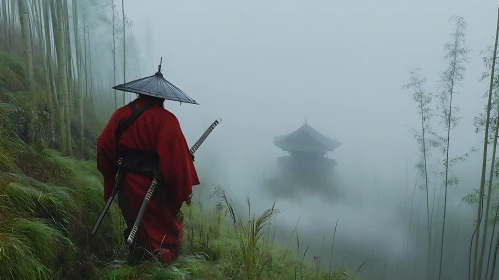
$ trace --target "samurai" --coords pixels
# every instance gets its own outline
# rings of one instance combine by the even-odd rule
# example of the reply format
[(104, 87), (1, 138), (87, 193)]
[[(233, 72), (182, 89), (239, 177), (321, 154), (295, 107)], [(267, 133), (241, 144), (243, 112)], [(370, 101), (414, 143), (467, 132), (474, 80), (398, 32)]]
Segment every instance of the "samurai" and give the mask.
[[(118, 204), (127, 226), (124, 232), (125, 241), (129, 235), (153, 176), (159, 176), (159, 184), (148, 205), (133, 243), (129, 247), (128, 265), (136, 265), (145, 260), (156, 257), (166, 263), (170, 263), (178, 257), (178, 250), (183, 236), (183, 216), (180, 210), (183, 203), (190, 205), (193, 186), (200, 184), (194, 164), (194, 157), (190, 152), (178, 120), (174, 114), (163, 107), (164, 100), (168, 100), (194, 104), (199, 104), (169, 82), (162, 76), (160, 64), (158, 71), (155, 75), (113, 87), (115, 89), (138, 94), (137, 98), (128, 104), (116, 110), (98, 138), (97, 143), (97, 167), (104, 178), (104, 201), (109, 198), (114, 188), (118, 188)], [(116, 175), (120, 171), (119, 180)]]

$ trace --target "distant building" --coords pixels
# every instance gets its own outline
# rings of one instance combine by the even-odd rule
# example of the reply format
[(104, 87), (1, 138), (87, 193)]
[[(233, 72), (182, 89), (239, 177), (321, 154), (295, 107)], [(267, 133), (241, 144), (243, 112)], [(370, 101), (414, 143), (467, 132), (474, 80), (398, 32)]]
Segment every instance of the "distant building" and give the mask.
[(306, 122), (302, 126), (293, 132), (288, 134), (274, 137), (273, 143), (279, 148), (287, 152), (289, 155), (278, 158), (277, 163), (281, 170), (294, 173), (316, 175), (327, 173), (338, 162), (329, 158), (327, 153), (333, 151), (342, 144), (322, 134), (313, 128)]

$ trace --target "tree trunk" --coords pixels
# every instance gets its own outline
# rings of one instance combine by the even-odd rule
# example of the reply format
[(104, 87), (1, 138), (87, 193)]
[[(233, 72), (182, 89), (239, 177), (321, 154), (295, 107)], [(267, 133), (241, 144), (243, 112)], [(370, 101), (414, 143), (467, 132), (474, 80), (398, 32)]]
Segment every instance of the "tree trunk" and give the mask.
[(5, 0), (5, 4), (4, 7), (5, 11), (5, 15), (6, 33), (6, 37), (7, 49), (10, 53), (12, 43), (11, 42), (11, 31), (13, 28), (12, 19), (10, 15), (10, 11), (12, 8), (12, 4), (11, 6), (10, 0)]
[(497, 259), (497, 255), (499, 247), (499, 231), (498, 233), (498, 237), (496, 239), (496, 244), (494, 250), (494, 254), (492, 263), (492, 267), (491, 274), (489, 280), (493, 280), (494, 279), (495, 269)]
[(33, 103), (29, 111), (29, 142), (36, 146), (36, 131), (35, 127), (36, 119), (35, 109), (37, 97), (35, 93), (35, 85), (33, 69), (33, 54), (32, 50), (30, 24), (30, 20), (27, 7), (23, 0), (18, 0), (18, 7), (20, 18), (23, 46), (23, 53), (26, 60), (27, 78), (28, 85), (29, 87), (28, 91), (33, 97)]
[[(36, 14), (34, 10), (34, 6), (30, 5), (30, 1), (28, 0), (28, 3), (25, 3), (25, 8), (24, 8), (30, 19), (29, 22), (30, 22), (29, 27), (30, 25), (30, 38), (33, 58), (33, 63), (36, 64), (36, 58), (37, 60), (36, 53), (37, 55), (36, 48), (36, 39), (37, 41), (36, 32), (36, 27), (35, 20)], [(28, 15), (33, 15), (31, 16)]]
[(64, 102), (64, 111), (66, 126), (67, 155), (72, 156), (72, 146), (71, 123), (71, 108), (70, 99), (71, 83), (72, 85), (71, 78), (72, 73), (71, 70), (71, 55), (70, 57), (71, 46), (69, 40), (69, 34), (67, 8), (67, 0), (59, 0), (60, 5), (61, 5), (59, 9), (61, 22), (60, 23), (62, 30), (61, 34), (61, 38), (63, 47), (64, 63), (64, 88), (65, 92), (63, 92)]
[(65, 155), (68, 153), (67, 148), (67, 133), (66, 135), (67, 125), (65, 115), (65, 110), (68, 91), (67, 90), (66, 70), (63, 39), (63, 30), (62, 9), (62, 5), (61, 0), (52, 0), (57, 2), (56, 7), (52, 9), (52, 17), (58, 22), (53, 26), (58, 29), (54, 33), (54, 38), (56, 43), (56, 47), (58, 66), (58, 75), (57, 80), (58, 88), (59, 118), (60, 125), (59, 134), (60, 135), (59, 142), (61, 152)]
[[(45, 3), (43, 6), (44, 10), (45, 23), (44, 25), (46, 41), (45, 39), (46, 46), (47, 62), (47, 66), (49, 77), (49, 83), (52, 90), (52, 96), (50, 96), (53, 105), (51, 114), (54, 127), (60, 123), (59, 115), (54, 111), (59, 108), (58, 100), (57, 87), (55, 76), (54, 62), (53, 57), (52, 38), (50, 30), (50, 26), (52, 22), (52, 30), (56, 29), (55, 19), (50, 15), (54, 13), (51, 13), (54, 5)], [(57, 137), (54, 134), (54, 144)], [(54, 129), (54, 133), (56, 132)]]
[(89, 87), (88, 83), (89, 81), (88, 68), (88, 64), (87, 45), (87, 16), (85, 12), (84, 21), (84, 25), (83, 34), (84, 38), (83, 42), (84, 46), (84, 62), (85, 82), (85, 97), (88, 98), (89, 91)]
[(484, 278), (486, 279), (489, 271), (490, 262), (491, 254), (493, 250), (493, 245), (494, 237), (496, 229), (497, 221), (499, 211), (499, 202), (497, 205), (496, 203), (496, 208), (494, 218), (494, 224), (492, 232), (492, 237), (491, 235), (490, 241), (488, 253), (487, 264), (486, 269), (486, 273)]
[[(19, 17), (16, 17), (16, 7), (18, 12), (19, 11), (17, 3), (19, 3), (15, 0), (11, 0), (11, 10), (10, 8), (11, 18), (12, 20), (11, 25), (12, 27), (16, 26), (17, 22), (16, 19), (20, 19), (20, 14)], [(15, 30), (14, 33), (15, 35)], [(14, 39), (16, 38), (11, 38)]]
[[(112, 8), (112, 26), (113, 46), (113, 52), (112, 50), (113, 56), (113, 82), (115, 86), (116, 84), (116, 42), (115, 19), (115, 14), (116, 16), (114, 0), (112, 0), (111, 6)], [(114, 90), (115, 100), (115, 109), (118, 108), (117, 98), (117, 94), (116, 90)]]
[[(126, 83), (126, 36), (125, 15), (124, 0), (122, 0), (122, 7), (123, 27), (123, 83)], [(126, 94), (127, 93), (123, 92), (123, 105), (127, 104), (126, 103)]]
[(93, 35), (91, 40), (90, 36), (90, 32), (91, 31), (87, 30), (88, 32), (87, 36), (88, 42), (88, 47), (89, 63), (88, 67), (89, 77), (89, 92), (91, 97), (92, 103), (91, 102), (92, 108), (92, 110), (95, 111), (97, 107), (96, 105), (97, 99), (96, 97), (95, 99), (95, 86), (94, 84), (95, 80), (93, 75), (92, 66), (92, 60), (93, 62), (92, 55), (91, 42), (95, 42), (95, 38)]
[[(72, 50), (71, 43), (71, 31), (69, 27), (69, 13), (67, 4), (68, 0), (63, 0), (63, 7), (64, 29), (64, 37), (66, 45), (65, 49), (67, 58), (66, 62), (67, 66), (68, 100), (69, 112), (69, 116), (72, 116), (74, 100), (73, 71)], [(67, 144), (71, 147), (71, 142)], [(70, 135), (68, 139), (71, 139)]]
[[(494, 173), (494, 165), (497, 142), (498, 132), (499, 118), (498, 116), (498, 123), (496, 123), (493, 151), (489, 182), (487, 199), (485, 213), (484, 228), (482, 240), (482, 244), (480, 254), (478, 266), (478, 279), (481, 279), (483, 268), (483, 260), (485, 252), (486, 240), (488, 225), (488, 220), (490, 205), (490, 199), (492, 188), (492, 181)], [(499, 8), (498, 10), (498, 17), (497, 22), (495, 43), (492, 63), (489, 90), (489, 101), (488, 105), (487, 110), (488, 117), (490, 117), (490, 113), (491, 107), (490, 100), (493, 93), (493, 89), (495, 74), (495, 64), (497, 55), (497, 51), (499, 31)], [(481, 194), (480, 201), (484, 200), (483, 199), (484, 189), (484, 184), (481, 184), (480, 193)], [(479, 228), (479, 222), (477, 222), (477, 228)], [(477, 230), (477, 242), (479, 238)], [(487, 145), (487, 138), (484, 140), (486, 141), (485, 145)], [(483, 176), (483, 170), (482, 173)], [(481, 220), (481, 214), (480, 217)]]
[(453, 184), (455, 180), (449, 181), (449, 175), (453, 176), (449, 167), (450, 131), (458, 125), (453, 119), (454, 114), (457, 113), (453, 109), (453, 98), (455, 94), (455, 89), (463, 79), (464, 75), (463, 73), (465, 68), (463, 63), (467, 61), (467, 57), (468, 49), (466, 48), (464, 39), (465, 37), (464, 32), (466, 25), (464, 19), (461, 17), (456, 17), (456, 28), (452, 34), (453, 42), (451, 43), (447, 43), (444, 48), (447, 52), (444, 59), (449, 60), (449, 66), (444, 72), (442, 76), (442, 82), (447, 83), (445, 91), (441, 92), (441, 104), (442, 108), (448, 107), (442, 114), (445, 123), (446, 135), (444, 139), (440, 144), (444, 147), (445, 159), (444, 203), (443, 208), (442, 235), (441, 233), (440, 255), (438, 279), (442, 279), (443, 258), (446, 223), (448, 189), (449, 185)]
[(77, 69), (77, 89), (79, 101), (78, 102), (79, 124), (78, 131), (79, 129), (79, 139), (80, 141), (79, 146), (80, 154), (81, 158), (84, 158), (84, 127), (83, 104), (83, 88), (82, 83), (83, 73), (81, 63), (81, 48), (78, 18), (79, 17), (78, 12), (77, 0), (73, 0), (73, 19), (75, 42), (76, 55)]
[(48, 25), (49, 22), (47, 17), (45, 21), (43, 14), (46, 18), (48, 13), (43, 13), (42, 10), (43, 5), (41, 0), (35, 0), (35, 8), (37, 11), (37, 19), (38, 31), (40, 40), (41, 56), (43, 69), (45, 78), (46, 88), (46, 95), (47, 107), (49, 119), (49, 129), (51, 134), (54, 130), (54, 105), (52, 93), (52, 89), (50, 76), (49, 71), (51, 61), (49, 61), (50, 53), (50, 38), (44, 30), (48, 29), (43, 25)]
[(8, 50), (10, 47), (10, 39), (9, 32), (11, 28), (10, 24), (9, 23), (8, 4), (9, 0), (3, 0), (1, 4), (0, 5), (2, 8), (2, 16), (3, 20), (2, 25), (2, 35), (3, 35), (2, 39), (5, 40), (5, 46)]
[(29, 92), (34, 94), (35, 89), (35, 85), (33, 69), (33, 56), (31, 40), (31, 29), (28, 10), (23, 0), (18, 0), (18, 7), (19, 11), (21, 28), (23, 44), (23, 53), (25, 57), (26, 61), (26, 66), (28, 77)]

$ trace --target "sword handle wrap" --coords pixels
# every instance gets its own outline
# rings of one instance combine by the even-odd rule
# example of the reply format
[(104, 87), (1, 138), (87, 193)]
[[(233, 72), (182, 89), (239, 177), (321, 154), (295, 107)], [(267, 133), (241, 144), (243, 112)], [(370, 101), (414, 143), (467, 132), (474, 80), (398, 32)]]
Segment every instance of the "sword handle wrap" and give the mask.
[(190, 150), (190, 153), (193, 154), (196, 152), (199, 147), (205, 140), (208, 136), (221, 121), (221, 119), (218, 119), (214, 121), (210, 126), (203, 134), (199, 139), (192, 147)]
[(149, 202), (158, 183), (158, 180), (155, 178), (154, 178), (149, 189), (148, 190), (146, 194), (145, 199), (146, 200)]
[(156, 177), (155, 176), (146, 194), (145, 198), (141, 207), (138, 214), (137, 219), (136, 219), (132, 229), (127, 240), (127, 241), (130, 245), (134, 243), (133, 242), (137, 233), (141, 221), (147, 207), (147, 205), (151, 198), (158, 183), (158, 181)]
[(132, 244), (136, 234), (138, 230), (138, 226), (136, 225), (134, 225), (127, 240), (127, 241), (130, 245)]

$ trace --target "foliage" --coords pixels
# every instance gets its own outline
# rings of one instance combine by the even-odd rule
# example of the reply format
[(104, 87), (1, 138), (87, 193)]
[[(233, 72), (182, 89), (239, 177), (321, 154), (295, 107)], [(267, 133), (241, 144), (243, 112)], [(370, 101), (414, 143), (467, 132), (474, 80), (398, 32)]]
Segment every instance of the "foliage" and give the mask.
[[(162, 266), (158, 260), (135, 267), (130, 267), (111, 260), (123, 257), (124, 248), (120, 244), (121, 233), (119, 212), (114, 204), (95, 237), (87, 236), (103, 205), (101, 179), (93, 163), (76, 161), (62, 156), (50, 149), (39, 153), (22, 143), (1, 139), (1, 147), (18, 147), (10, 150), (9, 157), (13, 159), (10, 169), (0, 172), (0, 261), (11, 265), (0, 267), (0, 279), (30, 279), (36, 275), (42, 279), (93, 277), (100, 279), (135, 279), (140, 276), (155, 279), (202, 279), (207, 278), (222, 279), (233, 278), (256, 279), (274, 279), (283, 275), (292, 276), (298, 271), (305, 278), (316, 273), (320, 279), (346, 279), (346, 272), (330, 274), (303, 264), (303, 260), (294, 259), (290, 250), (281, 254), (263, 234), (269, 220), (275, 212), (273, 208), (266, 211), (260, 217), (251, 219), (246, 223), (238, 217), (232, 205), (223, 192), (219, 192), (224, 202), (223, 209), (203, 214), (201, 205), (183, 208), (189, 218), (185, 221), (186, 234), (181, 249), (181, 258), (170, 266)], [(223, 213), (229, 213), (233, 227), (228, 226), (222, 220)], [(16, 164), (20, 158), (30, 169)], [(98, 274), (93, 274), (96, 266)]]
[[(442, 164), (443, 168), (439, 175), (444, 178), (443, 185), (445, 190), (440, 250), (439, 280), (441, 278), (447, 206), (447, 197), (448, 187), (459, 183), (459, 179), (452, 171), (452, 167), (456, 164), (466, 160), (470, 153), (475, 152), (474, 148), (465, 154), (452, 157), (450, 153), (451, 131), (456, 128), (460, 119), (458, 115), (459, 109), (455, 104), (454, 99), (458, 93), (458, 88), (464, 78), (465, 65), (469, 58), (470, 49), (465, 43), (465, 36), (466, 24), (463, 18), (455, 16), (450, 18), (455, 21), (455, 26), (451, 34), (451, 41), (444, 46), (445, 55), (444, 59), (449, 63), (447, 69), (441, 73), (439, 82), (437, 86), (438, 93), (436, 96), (439, 100), (433, 110), (432, 94), (425, 90), (426, 78), (420, 76), (421, 69), (417, 68), (411, 71), (411, 80), (404, 88), (413, 90), (412, 96), (418, 108), (417, 112), (420, 117), (419, 130), (413, 130), (419, 147), (421, 158), (416, 166), (419, 174), (423, 178), (424, 184), (420, 187), (426, 191), (426, 202), (428, 225), (428, 273), (427, 277), (431, 279), (431, 253), (433, 249), (431, 228), (433, 213), (433, 206), (430, 212), (429, 193), (429, 174), (434, 172), (429, 170), (433, 148), (439, 149), (443, 156)], [(444, 134), (435, 133), (432, 127), (432, 117), (438, 117)], [(470, 196), (465, 198), (467, 202), (473, 202), (474, 198)]]
[[(204, 212), (201, 204), (181, 209), (186, 213), (188, 218), (184, 221), (185, 236), (181, 245), (181, 256), (176, 262), (169, 266), (164, 266), (158, 259), (133, 267), (116, 262), (99, 271), (97, 279), (135, 279), (140, 276), (149, 279), (322, 279), (339, 280), (350, 279), (346, 270), (324, 272), (318, 264), (319, 257), (314, 257), (315, 266), (309, 266), (304, 261), (308, 247), (302, 253), (299, 246), (295, 254), (291, 248), (294, 235), (290, 241), (290, 245), (285, 249), (273, 245), (273, 236), (270, 236), (270, 218), (279, 211), (272, 207), (264, 211), (259, 217), (252, 216), (245, 222), (236, 212), (230, 199), (221, 188), (217, 188), (211, 197), (217, 199), (218, 203), (214, 211)], [(222, 222), (227, 216), (230, 223)], [(248, 199), (248, 212), (252, 211)], [(298, 234), (296, 237), (299, 244)]]
[(438, 147), (438, 143), (435, 132), (432, 130), (431, 121), (435, 113), (433, 108), (431, 107), (432, 103), (432, 94), (424, 89), (427, 79), (420, 76), (421, 68), (417, 68), (410, 71), (410, 82), (403, 87), (403, 89), (413, 90), (412, 95), (414, 101), (417, 105), (417, 113), (420, 117), (421, 121), (420, 130), (413, 130), (417, 143), (419, 147), (420, 159), (416, 166), (418, 172), (422, 178), (425, 178), (426, 184), (421, 185), (421, 189), (427, 189), (429, 184), (427, 165), (431, 155), (432, 148)]
[(95, 168), (91, 163), (77, 161), (62, 157), (56, 152), (47, 149), (39, 153), (21, 142), (0, 137), (0, 148), (8, 152), (6, 158), (10, 159), (9, 168), (0, 172), (0, 262), (12, 265), (0, 266), (0, 279), (30, 279), (35, 275), (44, 279), (53, 279), (73, 275), (92, 275), (92, 267), (87, 267), (91, 262), (90, 256), (105, 258), (113, 255), (117, 244), (117, 236), (111, 226), (119, 221), (117, 209), (113, 207), (101, 230), (104, 234), (89, 241), (87, 235), (90, 224), (96, 219), (101, 207), (101, 182), (96, 175)]

